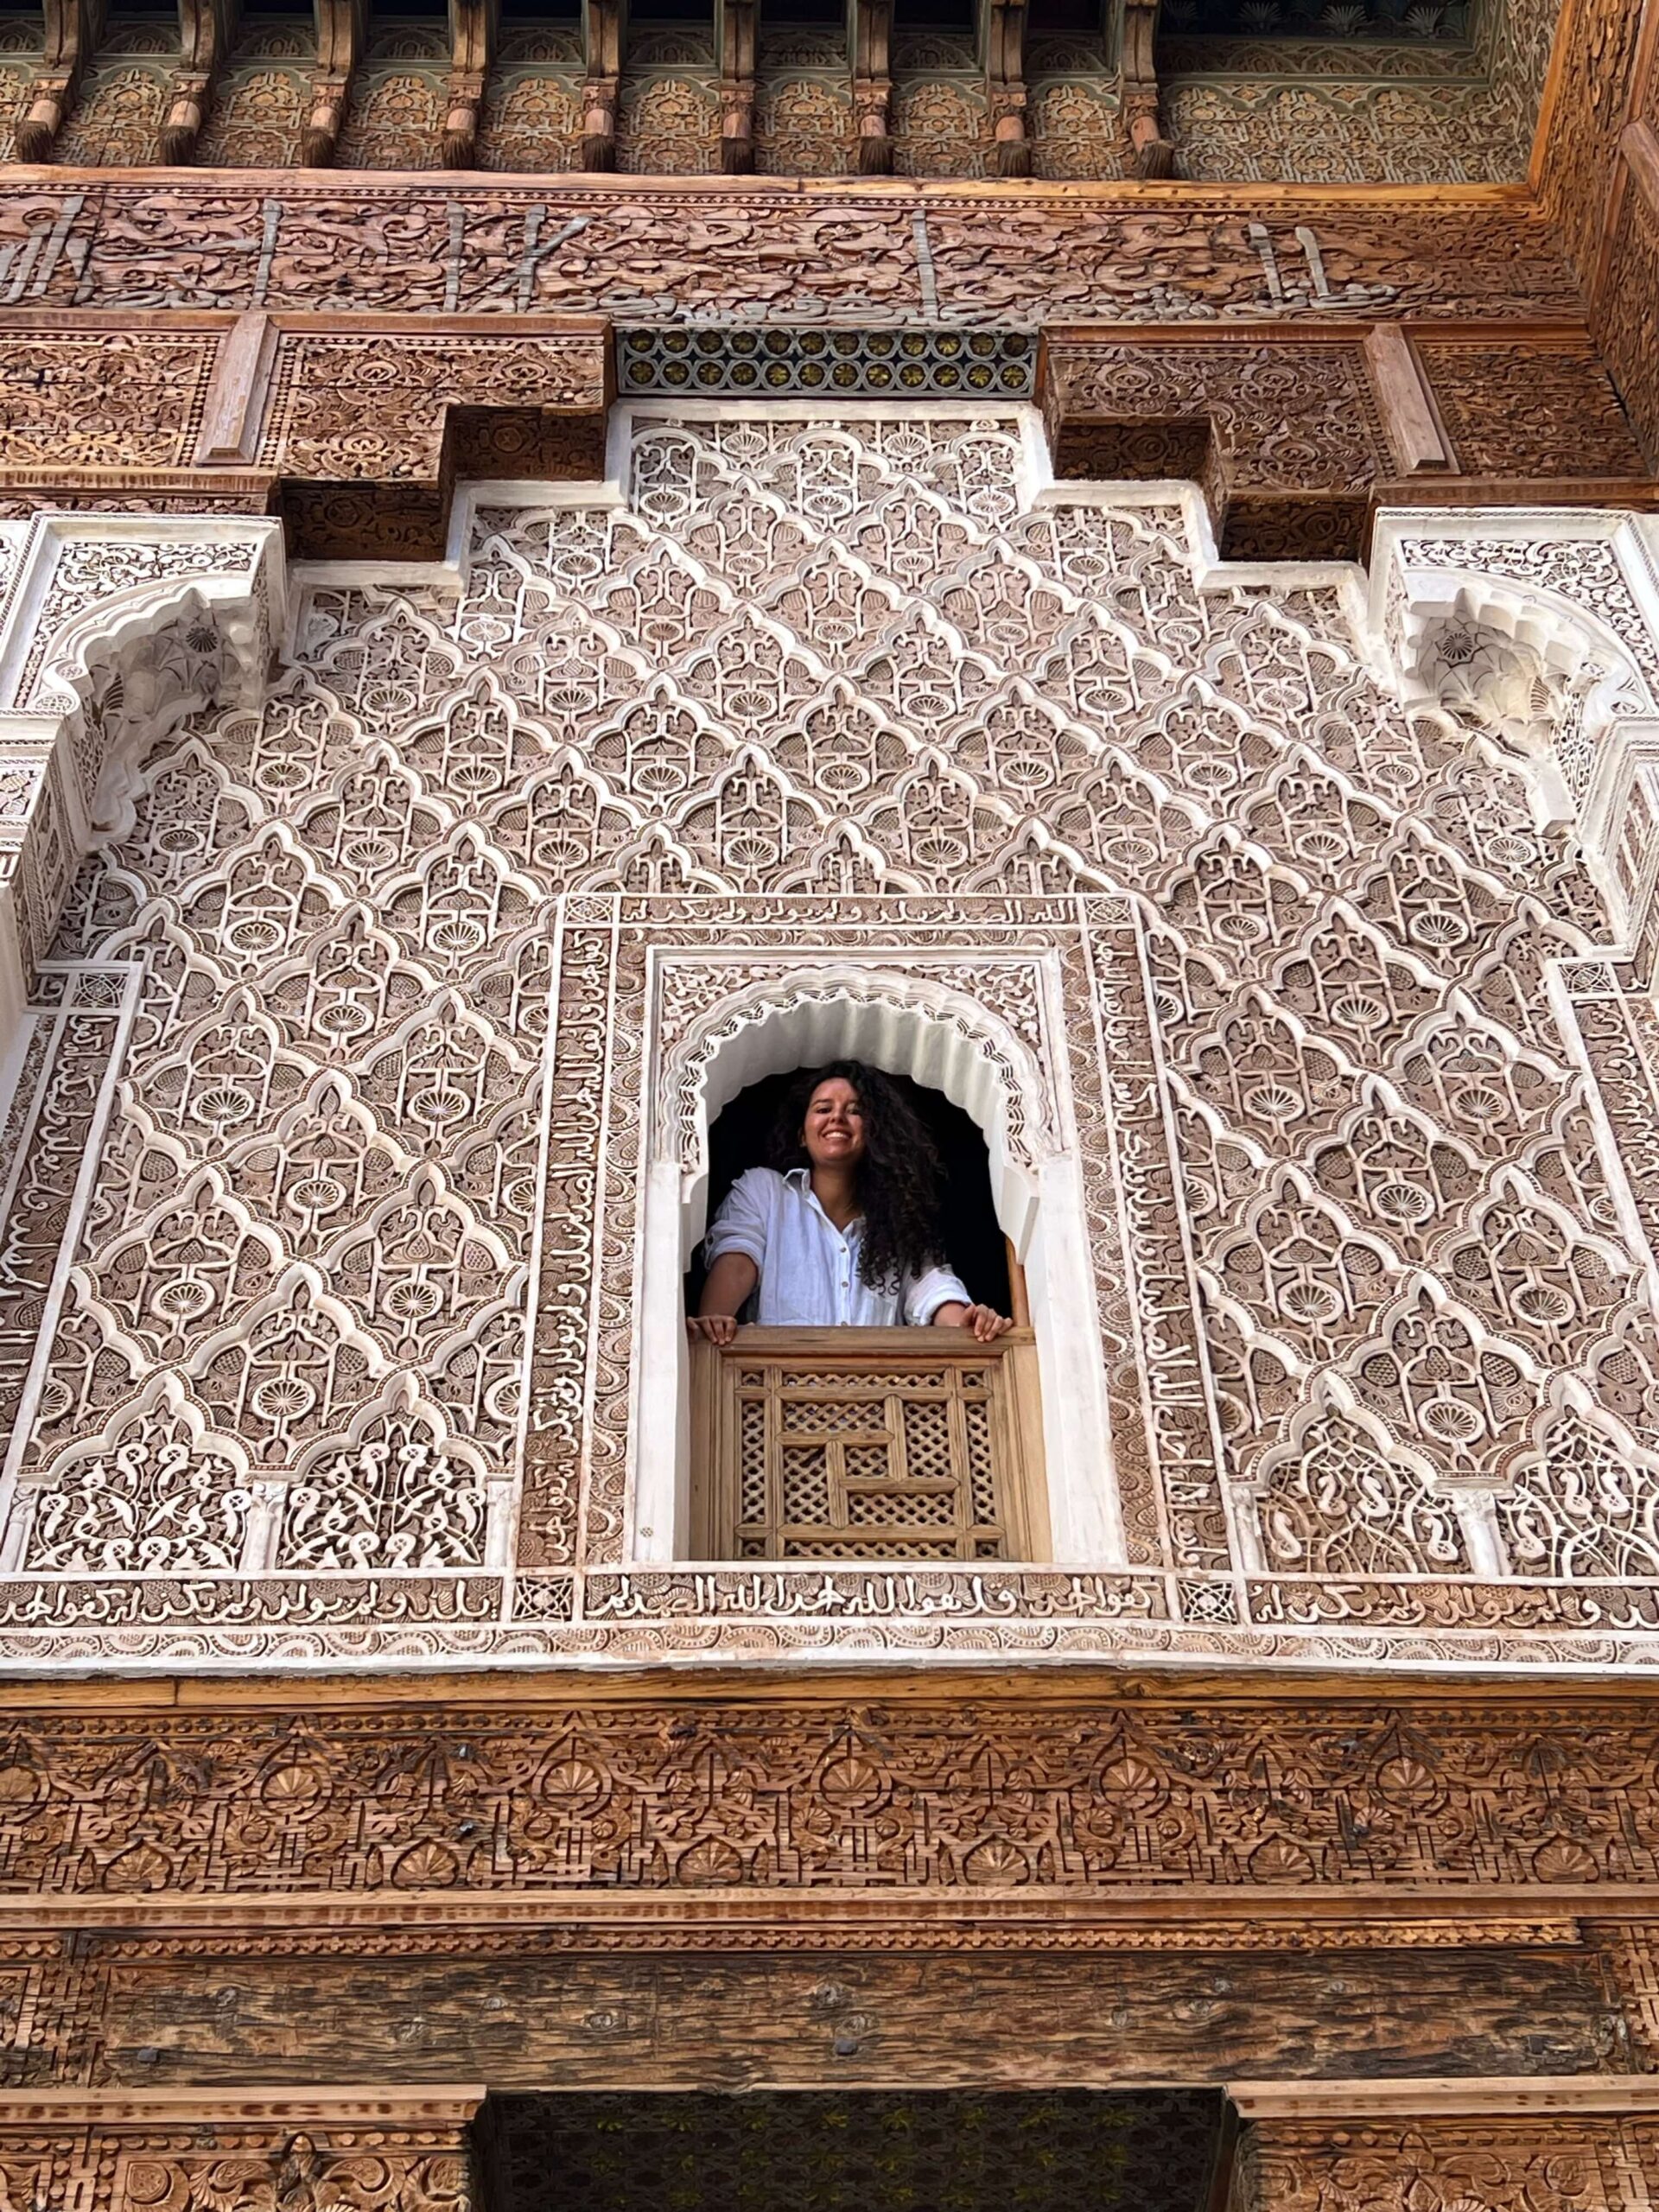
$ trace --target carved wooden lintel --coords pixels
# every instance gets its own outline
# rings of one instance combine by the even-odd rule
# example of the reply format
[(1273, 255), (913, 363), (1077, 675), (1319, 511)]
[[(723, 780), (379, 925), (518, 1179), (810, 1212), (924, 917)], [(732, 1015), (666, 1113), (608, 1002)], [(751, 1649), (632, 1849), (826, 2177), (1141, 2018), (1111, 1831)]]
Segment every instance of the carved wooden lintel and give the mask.
[(1157, 80), (1155, 48), (1160, 0), (1126, 0), (1122, 35), (1122, 61), (1123, 111), (1134, 173), (1142, 179), (1166, 179), (1173, 175), (1174, 147), (1164, 130)]
[(22, 162), (44, 162), (49, 158), (54, 143), (72, 105), (82, 72), (93, 50), (103, 17), (102, 0), (45, 0), (45, 35), (41, 69), (31, 86), (29, 105), (16, 129), (16, 156)]
[(614, 170), (616, 160), (616, 125), (622, 58), (626, 33), (626, 0), (583, 0), (582, 18), (586, 79), (583, 86), (581, 149), (582, 168), (598, 173)]

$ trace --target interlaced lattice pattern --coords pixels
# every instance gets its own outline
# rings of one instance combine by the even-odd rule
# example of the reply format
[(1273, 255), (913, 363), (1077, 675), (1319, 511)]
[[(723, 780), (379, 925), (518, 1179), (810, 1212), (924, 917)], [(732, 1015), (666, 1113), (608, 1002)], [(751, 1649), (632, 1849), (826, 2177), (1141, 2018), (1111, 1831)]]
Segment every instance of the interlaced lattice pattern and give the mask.
[[(1196, 580), (1181, 510), (1141, 497), (1033, 504), (1020, 417), (863, 402), (844, 419), (648, 409), (633, 421), (627, 503), (484, 506), (462, 586), (318, 585), (304, 601), (294, 660), (262, 709), (188, 718), (114, 790), (109, 829), (70, 902), (58, 954), (137, 975), (130, 1030), (99, 1045), (113, 1073), (84, 1213), (73, 1211), (81, 1153), (54, 1141), (52, 1065), (18, 1108), (16, 1185), (35, 1224), (71, 1223), (72, 1268), (19, 1262), (8, 1288), (13, 1344), (48, 1339), (3, 1539), (25, 1605), (104, 1605), (80, 1577), (196, 1577), (179, 1615), (276, 1586), (296, 1620), (321, 1618), (334, 1576), (380, 1574), (376, 1605), (427, 1578), (493, 1572), (517, 1541), (545, 1568), (621, 1560), (640, 1046), (613, 1026), (622, 970), (602, 963), (597, 894), (626, 896), (668, 929), (747, 895), (811, 940), (874, 897), (922, 934), (934, 901), (980, 898), (1007, 917), (1105, 901), (1135, 918), (1156, 1037), (1103, 1016), (1103, 1065), (1174, 1129), (1180, 1173), (1126, 1276), (1109, 1167), (1084, 1166), (1116, 1450), (1151, 1471), (1128, 1531), (1133, 1564), (1240, 1580), (1205, 1616), (1284, 1629), (1511, 1622), (1574, 1625), (1609, 1619), (1589, 1580), (1653, 1574), (1659, 1350), (1649, 1289), (1551, 969), (1606, 941), (1605, 918), (1575, 846), (1533, 802), (1532, 766), (1496, 730), (1452, 709), (1403, 710), (1361, 657), (1337, 587)], [(1154, 1432), (1159, 1329), (1141, 1325), (1150, 1280), (1195, 1298), (1203, 1328), (1185, 1381), (1215, 1407), (1222, 1464), (1211, 1478), (1207, 1414)], [(542, 1055), (551, 1004), (573, 1078), (547, 1131)], [(995, 1527), (995, 1503), (971, 1476), (955, 1530)], [(537, 1504), (514, 1522), (527, 1467)]]
[(1010, 1433), (1003, 1396), (1003, 1358), (994, 1352), (977, 1363), (918, 1359), (903, 1368), (876, 1372), (849, 1357), (800, 1358), (781, 1350), (766, 1358), (743, 1346), (721, 1364), (726, 1402), (715, 1465), (700, 1473), (729, 1488), (734, 1448), (737, 1501), (733, 1541), (715, 1547), (739, 1558), (890, 1557), (997, 1559), (1010, 1552), (1001, 1484), (1009, 1480)]

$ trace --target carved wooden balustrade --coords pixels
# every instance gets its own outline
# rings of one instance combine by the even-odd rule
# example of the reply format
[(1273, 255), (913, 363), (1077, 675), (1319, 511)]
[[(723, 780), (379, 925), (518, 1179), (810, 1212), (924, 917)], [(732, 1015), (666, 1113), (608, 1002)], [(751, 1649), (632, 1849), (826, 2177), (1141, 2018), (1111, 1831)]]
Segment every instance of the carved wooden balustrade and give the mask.
[(694, 1345), (692, 1375), (694, 1536), (698, 1556), (748, 1559), (855, 1558), (909, 1560), (1042, 1559), (1047, 1553), (1035, 1337), (1024, 1327), (988, 1345), (960, 1331), (935, 1328), (747, 1328), (728, 1346)]

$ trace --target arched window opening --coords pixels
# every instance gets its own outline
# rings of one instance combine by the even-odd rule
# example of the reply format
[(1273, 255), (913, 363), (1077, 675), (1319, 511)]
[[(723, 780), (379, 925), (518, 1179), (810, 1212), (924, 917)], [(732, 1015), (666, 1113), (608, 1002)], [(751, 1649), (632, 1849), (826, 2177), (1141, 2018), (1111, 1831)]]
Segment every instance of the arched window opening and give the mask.
[[(889, 1077), (921, 1121), (939, 1155), (947, 1200), (942, 1222), (949, 1264), (962, 1279), (975, 1300), (1020, 1320), (1026, 1313), (1023, 1273), (997, 1220), (985, 1137), (970, 1116), (938, 1090), (901, 1075)], [(733, 1184), (746, 1169), (768, 1160), (773, 1132), (798, 1074), (787, 1070), (753, 1082), (724, 1108), (710, 1126), (708, 1217), (712, 1223)], [(700, 1243), (686, 1275), (686, 1312), (696, 1313), (706, 1272)]]
[[(698, 1344), (693, 1351), (693, 1499), (702, 1551), (741, 1559), (992, 1560), (1032, 1556), (1046, 1548), (1031, 1497), (1040, 1452), (1034, 1339), (1027, 1325), (991, 1344), (957, 1326), (744, 1326), (730, 1345)], [(976, 1301), (1027, 1323), (1022, 1275), (995, 1217), (985, 1137), (968, 1115), (938, 1091), (904, 1076), (887, 1077), (932, 1142), (940, 1161), (942, 1256)], [(744, 1171), (776, 1161), (778, 1141), (800, 1096), (800, 1071), (784, 1071), (748, 1085), (709, 1127), (709, 1221)], [(697, 1311), (702, 1246), (687, 1278), (687, 1313)]]
[[(1123, 1551), (1083, 1169), (1065, 1056), (1056, 1049), (1050, 969), (1022, 951), (971, 973), (954, 959), (924, 954), (899, 968), (886, 953), (718, 962), (700, 948), (671, 949), (656, 963), (647, 1042), (650, 1110), (639, 1217), (629, 1441), (629, 1555), (636, 1560), (1066, 1561), (1116, 1564)], [(738, 1173), (766, 1160), (775, 1103), (804, 1073), (838, 1061), (856, 1061), (902, 1085), (941, 1144), (951, 1172), (945, 1243), (963, 1286), (1015, 1325), (990, 1342), (945, 1315), (949, 1298), (927, 1325), (758, 1326), (692, 1332), (697, 1249)]]

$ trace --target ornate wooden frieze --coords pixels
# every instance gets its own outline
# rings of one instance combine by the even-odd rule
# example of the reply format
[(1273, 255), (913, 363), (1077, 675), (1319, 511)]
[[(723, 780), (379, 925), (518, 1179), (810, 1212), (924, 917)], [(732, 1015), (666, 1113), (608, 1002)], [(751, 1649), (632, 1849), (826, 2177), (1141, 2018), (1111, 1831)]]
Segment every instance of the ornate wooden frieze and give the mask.
[[(683, 1677), (594, 1692), (577, 1704), (540, 1682), (324, 1681), (286, 1698), (276, 1684), (17, 1695), (0, 1751), (0, 2126), (45, 2083), (83, 2083), (104, 2094), (101, 2119), (125, 2124), (122, 2086), (203, 2101), (189, 2109), (195, 2129), (218, 2124), (212, 2108), (234, 2083), (454, 2082), (470, 2065), (499, 2089), (903, 2084), (912, 2088), (1349, 2077), (1351, 2097), (1370, 2101), (1331, 2125), (1376, 2125), (1383, 2075), (1551, 2076), (1535, 2094), (1618, 2116), (1651, 2092), (1656, 1744), (1643, 1701), (1552, 1689), (1548, 1700), (1418, 1693), (1381, 1704), (1325, 1682), (1294, 1696), (1195, 1694), (1144, 1677), (1012, 1695), (1006, 1678), (773, 1680), (739, 1693), (698, 1694)], [(338, 2092), (337, 2126), (397, 2128), (423, 2118), (395, 2093)], [(302, 2124), (321, 2156), (361, 2139), (324, 2127), (327, 2099)], [(435, 2157), (442, 2140), (392, 2133), (389, 2148)]]
[(251, 2212), (291, 2212), (296, 2206), (346, 2207), (355, 2212), (467, 2212), (476, 2200), (469, 2126), (483, 2091), (369, 2091), (70, 2098), (50, 2094), (0, 2099), (0, 2183), (13, 2204), (72, 2201), (96, 2212), (207, 2212), (231, 2200)]
[(0, 507), (14, 512), (105, 506), (189, 512), (216, 505), (253, 514), (281, 512), (300, 551), (319, 558), (369, 553), (436, 559), (444, 550), (451, 494), (457, 478), (601, 476), (610, 370), (603, 326), (590, 319), (536, 319), (507, 333), (499, 323), (448, 318), (363, 325), (351, 318), (293, 318), (255, 313), (239, 317), (168, 317), (165, 327), (110, 328), (105, 317), (16, 327), (0, 373), (6, 421), (0, 433)]
[(1166, 74), (1160, 89), (1175, 145), (1177, 174), (1198, 182), (1432, 185), (1517, 183), (1524, 172), (1526, 145), (1481, 77), (1421, 81), (1369, 78), (1362, 61), (1345, 80), (1215, 67), (1204, 73)]
[(1280, 8), (1239, 16), (1166, 0), (1156, 58), (1163, 97), (1177, 142), (1176, 174), (1192, 178), (1340, 183), (1362, 180), (1399, 186), (1524, 181), (1554, 54), (1572, 67), (1574, 48), (1590, 51), (1592, 71), (1604, 60), (1565, 10), (1548, 0), (1517, 0), (1479, 10), (1434, 10), (1414, 16), (1408, 35), (1384, 41), (1387, 18), (1364, 17), (1368, 36), (1333, 43), (1329, 13), (1320, 16), (1316, 39), (1310, 16)]
[(1659, 453), (1659, 381), (1655, 380), (1656, 318), (1659, 313), (1659, 77), (1650, 23), (1617, 0), (1575, 0), (1563, 13), (1556, 67), (1541, 124), (1535, 175), (1539, 207), (1556, 228), (1580, 272), (1592, 330), (1648, 454)]
[[(1066, 1897), (1105, 1927), (1139, 1915), (1154, 1948), (1217, 1942), (1200, 1925), (1261, 1910), (1303, 1940), (1311, 1917), (1355, 1927), (1377, 1916), (1379, 1892), (1408, 1902), (1406, 1923), (1445, 1924), (1413, 1942), (1502, 1942), (1501, 1927), (1544, 1923), (1517, 1941), (1559, 1941), (1563, 1912), (1637, 1915), (1659, 1875), (1658, 1750), (1651, 1713), (1637, 1700), (1411, 1698), (1384, 1703), (1325, 1692), (1293, 1705), (1258, 1696), (1195, 1706), (1162, 1691), (1010, 1700), (978, 1678), (951, 1700), (912, 1679), (884, 1703), (880, 1683), (791, 1695), (568, 1700), (480, 1682), (410, 1688), (406, 1705), (346, 1693), (204, 1694), (194, 1711), (151, 1703), (17, 1710), (3, 1740), (0, 1890), (21, 1902), (10, 1919), (122, 1930), (143, 1897), (154, 1918), (186, 1898), (203, 1899), (209, 1918), (167, 1925), (238, 1926), (252, 1895), (306, 1898), (379, 1897), (394, 1916), (411, 1894), (524, 1898), (573, 1896), (577, 1939), (609, 1943), (597, 1891), (800, 1895), (873, 1900), (883, 1930), (922, 1906), (880, 1901), (893, 1890), (979, 1903), (1029, 1945), (1072, 1942)], [(1146, 1885), (1169, 1885), (1168, 1912), (1144, 1902)]]
[(1649, 454), (1659, 452), (1659, 375), (1656, 375), (1656, 330), (1659, 328), (1659, 142), (1637, 141), (1641, 170), (1631, 169), (1612, 218), (1609, 248), (1600, 264), (1607, 273), (1597, 302), (1596, 328), (1623, 397)]
[[(1236, 558), (1357, 556), (1378, 502), (1400, 498), (1471, 500), (1501, 486), (1503, 497), (1643, 504), (1656, 496), (1612, 387), (1581, 332), (1374, 324), (1339, 329), (1278, 321), (1192, 331), (1088, 324), (1025, 330), (625, 328), (615, 337), (615, 373), (625, 397), (1042, 399), (1062, 474), (1109, 480), (1191, 476), (1202, 483), (1222, 550)], [(0, 365), (0, 510), (107, 507), (112, 499), (153, 512), (192, 512), (192, 504), (283, 516), (302, 556), (439, 558), (446, 549), (452, 487), (465, 479), (601, 477), (610, 366), (607, 327), (597, 318), (450, 316), (81, 313), (0, 310), (6, 343)]]
[(1642, 2212), (1659, 2171), (1659, 2123), (1651, 2114), (1503, 2113), (1497, 2110), (1471, 2118), (1344, 2119), (1334, 2114), (1300, 2119), (1262, 2118), (1245, 2127), (1228, 2201), (1230, 2212), (1349, 2212), (1359, 2206), (1407, 2205), (1414, 2212), (1445, 2212), (1475, 2202), (1497, 2212)]
[[(38, 27), (7, 45), (22, 154), (68, 168), (193, 162), (200, 168), (270, 170), (323, 164), (371, 172), (505, 168), (544, 174), (620, 167), (639, 175), (741, 173), (759, 160), (769, 173), (815, 179), (857, 172), (948, 178), (1183, 176), (1281, 184), (1519, 184), (1523, 179), (1554, 26), (1549, 0), (1504, 0), (1467, 21), (1461, 8), (1421, 7), (1395, 41), (1350, 36), (1361, 17), (1257, 18), (1249, 35), (1211, 20), (1208, 36), (1154, 39), (1160, 10), (1147, 4), (1027, 38), (1024, 8), (989, 3), (961, 28), (905, 27), (855, 16), (847, 35), (829, 25), (758, 25), (738, 10), (698, 29), (588, 11), (587, 54), (569, 22), (513, 26), (496, 41), (474, 11), (443, 29), (409, 19), (371, 25), (360, 6), (330, 6), (313, 27), (187, 7), (181, 27), (111, 22), (78, 8), (54, 8), (43, 53)], [(480, 124), (518, 109), (505, 132)]]
[(453, 175), (428, 186), (292, 177), (275, 194), (219, 177), (117, 181), (82, 178), (10, 183), (0, 198), (0, 286), (9, 304), (70, 307), (608, 314), (621, 321), (769, 318), (876, 326), (909, 321), (1024, 324), (1063, 315), (1159, 321), (1269, 314), (1412, 314), (1518, 321), (1580, 314), (1573, 277), (1548, 229), (1513, 195), (1474, 196), (1450, 206), (1313, 197), (1263, 212), (1237, 194), (1148, 200), (1090, 187), (886, 185), (876, 180), (791, 190), (745, 179), (522, 185)]
[[(885, 1706), (847, 1683), (725, 1702), (667, 1696), (577, 1707), (503, 1695), (500, 1683), (364, 1692), (344, 1711), (338, 1684), (285, 1707), (241, 1685), (185, 1717), (152, 1707), (19, 1719), (0, 1771), (12, 1849), (0, 1929), (0, 2082), (102, 2085), (453, 2082), (470, 2067), (501, 2089), (843, 2085), (997, 2088), (1389, 2074), (1578, 2076), (1577, 2094), (1640, 2095), (1644, 1984), (1627, 1966), (1651, 1933), (1634, 1916), (1584, 1930), (1585, 1909), (1635, 1916), (1652, 1881), (1610, 1853), (1597, 1882), (1497, 1840), (1565, 1802), (1586, 1842), (1644, 1820), (1643, 1783), (1624, 1808), (1598, 1779), (1614, 1745), (1626, 1783), (1651, 1753), (1625, 1706), (1454, 1707), (1432, 1699), (1389, 1710), (1326, 1695), (1294, 1714), (1257, 1700), (1230, 1716), (1142, 1694), (1014, 1704), (983, 1677), (947, 1702), (914, 1680)], [(1268, 1777), (1230, 1809), (1237, 1772)]]
[[(1359, 556), (1375, 502), (1405, 498), (1479, 504), (1497, 479), (1539, 479), (1541, 499), (1645, 502), (1645, 461), (1605, 370), (1581, 334), (1535, 334), (1517, 343), (1494, 332), (1441, 336), (1427, 326), (1316, 334), (1271, 325), (1192, 340), (1163, 332), (1126, 344), (1117, 333), (1063, 328), (1049, 334), (1047, 364), (1057, 467), (1064, 474), (1097, 478), (1192, 476), (1203, 485), (1224, 551), (1236, 558)], [(1428, 469), (1412, 426), (1414, 410), (1431, 428)]]

